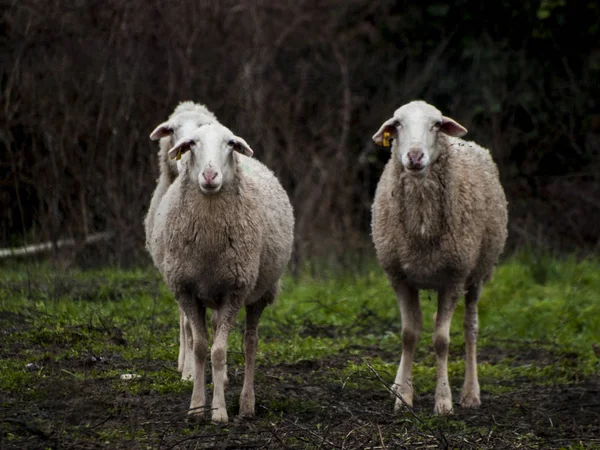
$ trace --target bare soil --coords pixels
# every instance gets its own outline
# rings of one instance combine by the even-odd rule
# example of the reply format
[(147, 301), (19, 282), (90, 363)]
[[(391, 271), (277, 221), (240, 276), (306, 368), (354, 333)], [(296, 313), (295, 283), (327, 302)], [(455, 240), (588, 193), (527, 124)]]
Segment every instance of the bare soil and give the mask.
[[(211, 424), (209, 420), (202, 423), (188, 423), (186, 415), (192, 385), (176, 394), (159, 394), (143, 384), (148, 382), (143, 378), (131, 382), (141, 384), (140, 392), (134, 395), (114, 389), (114, 376), (81, 379), (68, 373), (125, 369), (126, 365), (116, 357), (85, 357), (57, 362), (48, 362), (38, 388), (45, 392), (41, 400), (29, 400), (25, 393), (0, 393), (0, 449), (146, 449), (282, 449), (286, 448), (359, 449), (422, 449), (429, 448), (476, 449), (506, 449), (525, 448), (556, 449), (572, 446), (576, 448), (600, 448), (600, 378), (575, 380), (570, 384), (540, 386), (539, 381), (524, 379), (497, 382), (508, 388), (503, 395), (492, 395), (482, 383), (482, 407), (465, 411), (456, 404), (453, 416), (443, 418), (432, 416), (433, 392), (419, 392), (413, 411), (393, 412), (393, 400), (383, 384), (373, 389), (374, 375), (364, 383), (369, 388), (353, 387), (336, 381), (330, 374), (347, 366), (349, 359), (361, 364), (360, 358), (345, 353), (332, 357), (294, 364), (260, 365), (256, 386), (257, 416), (253, 419), (235, 419), (244, 369), (230, 364), (227, 397), (231, 423), (223, 426)], [(554, 358), (547, 351), (524, 349), (517, 354), (533, 365), (546, 365)], [(491, 362), (509, 355), (498, 348), (482, 348), (478, 360)], [(147, 371), (174, 370), (149, 361)], [(377, 353), (377, 349), (365, 349), (365, 353)], [(456, 401), (460, 386), (454, 386)]]

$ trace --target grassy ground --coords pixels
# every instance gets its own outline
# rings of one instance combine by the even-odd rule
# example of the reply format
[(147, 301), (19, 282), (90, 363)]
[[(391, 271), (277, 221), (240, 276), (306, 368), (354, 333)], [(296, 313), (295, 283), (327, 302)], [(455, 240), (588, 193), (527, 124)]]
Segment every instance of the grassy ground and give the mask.
[[(175, 448), (395, 448), (463, 448), (474, 449), (553, 448), (600, 449), (600, 262), (596, 260), (555, 259), (548, 257), (517, 256), (500, 265), (493, 281), (486, 286), (480, 305), (479, 370), (483, 407), (467, 411), (456, 405), (453, 416), (437, 417), (432, 414), (436, 370), (431, 341), (435, 294), (422, 292), (424, 327), (414, 370), (415, 409), (395, 415), (389, 390), (400, 358), (400, 318), (393, 293), (379, 267), (355, 276), (346, 275), (322, 280), (306, 277), (295, 281), (287, 277), (281, 298), (263, 315), (256, 384), (257, 418), (250, 420), (235, 420), (225, 426), (185, 422), (192, 384), (181, 380), (176, 368), (178, 349), (178, 314), (176, 304), (154, 270), (53, 271), (44, 266), (3, 267), (0, 271), (0, 449), (75, 448), (164, 449)], [(244, 373), (240, 326), (230, 337), (228, 405), (230, 418), (235, 416)], [(462, 303), (455, 314), (451, 332), (450, 378), (456, 402), (463, 375)], [(136, 374), (132, 380), (120, 379), (123, 374)]]

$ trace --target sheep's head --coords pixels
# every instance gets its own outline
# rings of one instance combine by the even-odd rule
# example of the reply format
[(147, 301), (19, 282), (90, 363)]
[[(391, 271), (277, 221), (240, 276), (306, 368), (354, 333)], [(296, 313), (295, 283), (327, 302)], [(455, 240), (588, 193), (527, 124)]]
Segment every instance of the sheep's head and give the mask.
[(196, 129), (192, 135), (181, 139), (168, 152), (170, 158), (175, 158), (183, 156), (181, 170), (187, 170), (190, 180), (197, 180), (200, 190), (205, 194), (216, 194), (233, 178), (235, 169), (233, 152), (237, 151), (251, 157), (254, 153), (244, 139), (235, 135), (227, 128), (219, 124), (209, 124)]
[(372, 139), (377, 145), (385, 145), (387, 140), (391, 140), (392, 151), (406, 170), (413, 175), (424, 175), (431, 164), (437, 159), (439, 151), (436, 145), (439, 133), (459, 137), (467, 133), (465, 128), (452, 119), (444, 116), (434, 107), (422, 101), (413, 101), (397, 109), (392, 118), (384, 122)]
[[(175, 110), (168, 120), (158, 125), (150, 135), (150, 139), (155, 141), (164, 138), (170, 138), (168, 149), (182, 138), (192, 136), (196, 129), (202, 126), (210, 123), (217, 122), (216, 118), (205, 106), (189, 102), (182, 102)], [(181, 170), (181, 164), (177, 161), (168, 161), (169, 167), (170, 165), (176, 174)]]
[(151, 134), (150, 139), (155, 141), (165, 137), (171, 137), (173, 143), (177, 142), (183, 137), (191, 135), (195, 130), (197, 128), (207, 124), (217, 122), (216, 118), (208, 111), (205, 113), (200, 113), (195, 110), (185, 110), (173, 115), (166, 121), (157, 126)]

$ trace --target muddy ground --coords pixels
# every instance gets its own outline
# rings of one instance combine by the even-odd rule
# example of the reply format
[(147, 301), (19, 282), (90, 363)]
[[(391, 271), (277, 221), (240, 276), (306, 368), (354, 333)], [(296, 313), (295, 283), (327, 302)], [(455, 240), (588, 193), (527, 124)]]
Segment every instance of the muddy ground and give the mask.
[[(356, 356), (341, 354), (313, 361), (260, 367), (256, 385), (257, 415), (254, 419), (234, 420), (228, 425), (213, 425), (208, 421), (198, 424), (186, 422), (186, 412), (191, 392), (191, 383), (179, 393), (158, 394), (150, 386), (151, 381), (142, 377), (130, 382), (141, 384), (136, 394), (115, 390), (113, 375), (82, 379), (69, 374), (90, 372), (111, 374), (127, 368), (118, 357), (86, 357), (60, 362), (48, 362), (38, 386), (45, 394), (42, 400), (26, 400), (27, 396), (20, 393), (2, 393), (0, 449), (205, 449), (303, 449), (422, 449), (441, 448), (464, 449), (522, 449), (600, 448), (600, 378), (585, 379), (566, 385), (540, 385), (539, 381), (524, 379), (496, 382), (504, 385), (506, 393), (492, 395), (482, 383), (482, 407), (475, 410), (465, 410), (456, 405), (452, 417), (442, 418), (431, 415), (433, 392), (420, 392), (415, 401), (414, 410), (397, 414), (392, 411), (393, 400), (376, 373), (364, 372), (341, 383), (330, 375), (348, 364), (348, 360), (364, 365), (366, 361)], [(243, 377), (243, 367), (230, 365), (227, 397), (230, 419), (234, 418)], [(533, 365), (546, 366), (554, 356), (531, 347), (519, 352), (519, 357)], [(509, 355), (497, 348), (482, 348), (478, 360), (491, 362)], [(156, 365), (149, 361), (145, 368), (148, 372), (173, 371), (175, 366)], [(363, 348), (365, 355), (378, 353), (377, 348)], [(455, 403), (460, 386), (454, 386)]]

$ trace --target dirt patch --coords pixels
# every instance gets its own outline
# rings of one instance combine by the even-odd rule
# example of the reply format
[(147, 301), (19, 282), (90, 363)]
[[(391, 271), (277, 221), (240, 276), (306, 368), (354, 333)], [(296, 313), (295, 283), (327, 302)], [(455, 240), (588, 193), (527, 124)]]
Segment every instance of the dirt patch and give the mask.
[[(159, 394), (148, 388), (135, 394), (116, 391), (111, 377), (82, 380), (66, 376), (61, 370), (89, 369), (91, 363), (83, 357), (78, 365), (72, 360), (57, 365), (51, 373), (64, 375), (40, 379), (36, 387), (42, 398), (32, 399), (15, 394), (2, 394), (0, 449), (74, 448), (79, 449), (108, 448), (120, 449), (155, 448), (159, 449), (190, 448), (332, 448), (356, 449), (371, 448), (443, 448), (488, 449), (537, 448), (555, 449), (578, 443), (585, 446), (600, 445), (600, 377), (568, 385), (542, 386), (523, 380), (511, 385), (511, 391), (501, 395), (490, 394), (483, 386), (481, 409), (465, 410), (456, 405), (453, 417), (441, 418), (431, 415), (433, 392), (423, 393), (416, 398), (414, 412), (393, 413), (393, 400), (384, 386), (365, 389), (344, 385), (331, 376), (332, 371), (341, 370), (353, 356), (342, 354), (336, 356), (293, 364), (261, 365), (256, 375), (257, 418), (250, 420), (234, 420), (226, 426), (215, 426), (209, 422), (194, 424), (186, 422), (186, 410), (191, 392), (191, 383), (181, 393)], [(226, 393), (231, 418), (235, 416), (243, 377), (243, 369), (232, 365), (229, 369), (230, 385)], [(545, 364), (548, 354), (519, 352), (531, 358), (540, 356), (539, 364)], [(495, 351), (482, 349), (482, 358), (491, 358)], [(165, 370), (161, 365), (148, 362), (148, 369)], [(99, 371), (108, 363), (100, 361), (92, 364)]]

